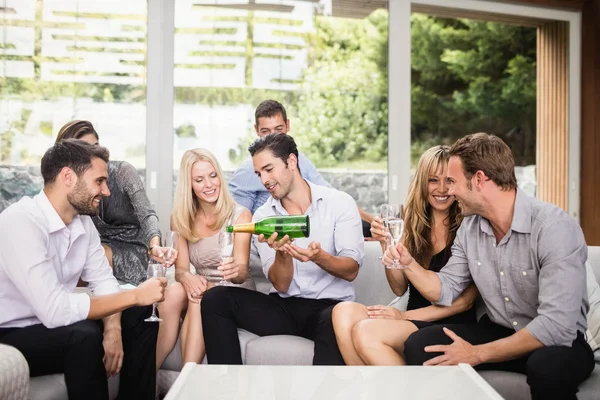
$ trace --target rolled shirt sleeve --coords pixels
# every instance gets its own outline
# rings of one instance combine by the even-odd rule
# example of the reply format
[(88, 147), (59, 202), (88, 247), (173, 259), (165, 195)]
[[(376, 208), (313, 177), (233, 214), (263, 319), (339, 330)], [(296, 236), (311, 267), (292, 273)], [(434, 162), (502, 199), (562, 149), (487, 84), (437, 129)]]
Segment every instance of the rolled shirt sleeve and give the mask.
[(23, 212), (15, 212), (4, 216), (0, 223), (0, 230), (11, 233), (4, 235), (0, 243), (0, 257), (2, 257), (5, 273), (30, 306), (38, 319), (48, 328), (54, 328), (69, 325), (86, 319), (90, 309), (90, 299), (87, 294), (68, 292), (61, 284), (54, 266), (53, 258), (59, 256), (51, 251), (47, 244), (48, 236), (36, 222), (31, 214)]
[[(538, 248), (540, 263), (538, 301), (539, 299), (538, 315), (525, 326), (530, 334), (546, 346), (553, 346), (557, 345), (570, 347), (577, 336), (578, 324), (581, 314), (587, 314), (587, 296), (585, 263), (587, 259), (587, 246), (580, 227), (571, 219), (564, 218), (557, 221), (550, 221), (540, 232), (538, 239)], [(582, 295), (586, 307), (582, 310)]]
[[(84, 265), (81, 278), (88, 283), (90, 289), (94, 295), (106, 295), (120, 292), (120, 286), (117, 280), (114, 276), (107, 259), (99, 237), (97, 234), (90, 235), (88, 250), (88, 256)], [(91, 219), (86, 218), (84, 224), (87, 224), (86, 229), (93, 233), (93, 223)]]
[(451, 250), (452, 255), (446, 265), (437, 274), (440, 280), (441, 286), (440, 297), (434, 304), (444, 306), (450, 306), (456, 298), (458, 298), (466, 288), (470, 285), (473, 280), (469, 268), (466, 254), (463, 248), (462, 243), (465, 233), (461, 226), (458, 231)]
[(339, 208), (341, 211), (336, 221), (334, 228), (334, 239), (336, 256), (343, 257), (348, 257), (353, 259), (357, 262), (359, 267), (362, 265), (362, 261), (364, 257), (364, 238), (362, 232), (362, 222), (355, 202), (351, 196), (343, 192), (339, 192), (341, 201), (340, 200)]

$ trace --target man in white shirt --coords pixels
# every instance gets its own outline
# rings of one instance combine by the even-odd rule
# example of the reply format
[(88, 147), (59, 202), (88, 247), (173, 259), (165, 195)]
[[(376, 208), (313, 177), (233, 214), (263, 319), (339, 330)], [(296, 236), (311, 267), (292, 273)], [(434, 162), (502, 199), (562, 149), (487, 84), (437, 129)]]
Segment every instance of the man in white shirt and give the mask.
[(235, 287), (215, 287), (205, 293), (202, 302), (202, 319), (208, 362), (212, 364), (242, 364), (237, 328), (241, 328), (262, 336), (288, 334), (315, 340), (315, 364), (319, 364), (321, 339), (325, 324), (331, 325), (331, 308), (342, 300), (353, 300), (355, 296), (352, 282), (357, 276), (364, 254), (364, 240), (361, 228), (361, 220), (354, 200), (346, 193), (310, 183), (303, 179), (298, 164), (298, 152), (294, 140), (288, 135), (270, 134), (255, 141), (249, 149), (253, 157), (254, 169), (272, 197), (254, 213), (254, 222), (271, 215), (309, 215), (311, 228), (309, 237), (291, 241), (287, 235), (277, 240), (276, 234), (267, 239), (262, 235), (255, 239), (265, 275), (273, 285), (270, 295)]
[[(166, 278), (152, 278), (135, 289), (122, 292), (110, 268), (90, 215), (96, 215), (102, 198), (110, 195), (106, 182), (109, 153), (106, 149), (77, 140), (66, 140), (51, 147), (42, 158), (41, 171), (44, 181), (44, 189), (33, 198), (25, 197), (0, 213), (0, 324), (0, 342), (13, 346), (20, 350), (28, 361), (31, 376), (64, 373), (69, 399), (108, 399), (107, 375), (120, 374), (119, 399), (155, 399), (155, 354), (158, 325), (142, 322), (149, 312), (148, 305), (163, 300)], [(93, 295), (74, 292), (80, 278), (88, 283)]]
[[(269, 199), (269, 193), (262, 184), (255, 174), (252, 159), (247, 159), (240, 166), (229, 181), (229, 188), (236, 202), (250, 210), (252, 214)], [(272, 133), (287, 134), (290, 129), (290, 123), (284, 105), (274, 100), (265, 100), (259, 104), (255, 111), (255, 131), (260, 138)], [(317, 185), (332, 187), (320, 174), (310, 160), (303, 155), (298, 153), (298, 164), (302, 172), (302, 177), (307, 181)], [(358, 206), (359, 213), (362, 219), (362, 229), (364, 237), (371, 237), (370, 225), (374, 217)]]

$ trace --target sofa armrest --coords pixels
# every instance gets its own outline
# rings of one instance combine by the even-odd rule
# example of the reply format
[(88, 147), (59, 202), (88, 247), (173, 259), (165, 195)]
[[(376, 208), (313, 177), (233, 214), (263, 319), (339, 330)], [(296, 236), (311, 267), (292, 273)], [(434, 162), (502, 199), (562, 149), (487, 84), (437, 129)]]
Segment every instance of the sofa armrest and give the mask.
[(25, 358), (16, 348), (6, 345), (0, 344), (0, 399), (23, 400), (27, 399), (29, 390), (29, 371), (28, 364)]

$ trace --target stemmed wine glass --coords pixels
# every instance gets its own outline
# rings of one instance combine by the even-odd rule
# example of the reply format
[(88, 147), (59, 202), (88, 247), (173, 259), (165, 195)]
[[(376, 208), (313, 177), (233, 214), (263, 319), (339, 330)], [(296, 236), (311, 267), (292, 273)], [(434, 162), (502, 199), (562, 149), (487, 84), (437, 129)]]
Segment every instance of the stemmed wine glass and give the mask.
[[(383, 204), (380, 208), (380, 218), (382, 221), (385, 233), (385, 243), (383, 251), (385, 252), (389, 243), (388, 225), (389, 215), (390, 205), (388, 204)], [(384, 256), (379, 256), (378, 258), (380, 261), (383, 257)]]
[(177, 233), (172, 231), (168, 231), (165, 236), (164, 234), (163, 240), (164, 244), (163, 245), (167, 248), (167, 252), (164, 257), (167, 265), (169, 266), (173, 264), (174, 260), (172, 260), (174, 251), (177, 244)]
[[(233, 255), (234, 239), (234, 234), (226, 231), (223, 228), (219, 233), (218, 242), (219, 244), (220, 254), (222, 262), (228, 261)], [(217, 285), (222, 286), (227, 286), (231, 285), (223, 276)]]
[[(148, 264), (147, 274), (147, 278), (150, 279), (154, 277), (165, 277), (166, 273), (166, 267), (159, 262), (151, 258)], [(161, 322), (162, 320), (161, 318), (157, 317), (156, 312), (156, 308), (158, 303), (154, 303), (152, 310), (152, 315), (143, 321), (150, 322)]]
[[(404, 222), (403, 218), (404, 214), (404, 209), (403, 205), (388, 205), (387, 226), (391, 241), (391, 245), (395, 247), (397, 246), (402, 236), (404, 229)], [(400, 265), (396, 259), (394, 263), (386, 267), (390, 269), (402, 269), (406, 267)]]

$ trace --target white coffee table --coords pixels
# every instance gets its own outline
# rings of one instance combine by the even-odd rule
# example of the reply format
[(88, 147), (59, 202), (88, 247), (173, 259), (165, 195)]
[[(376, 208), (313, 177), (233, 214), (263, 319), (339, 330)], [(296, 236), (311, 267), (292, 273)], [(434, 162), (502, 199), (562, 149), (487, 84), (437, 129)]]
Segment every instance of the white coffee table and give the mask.
[(301, 366), (229, 365), (202, 365), (187, 363), (164, 400), (208, 399), (231, 400), (356, 400), (360, 399), (395, 400), (401, 399), (454, 400), (502, 400), (501, 396), (468, 365), (441, 367), (408, 366), (398, 367)]

